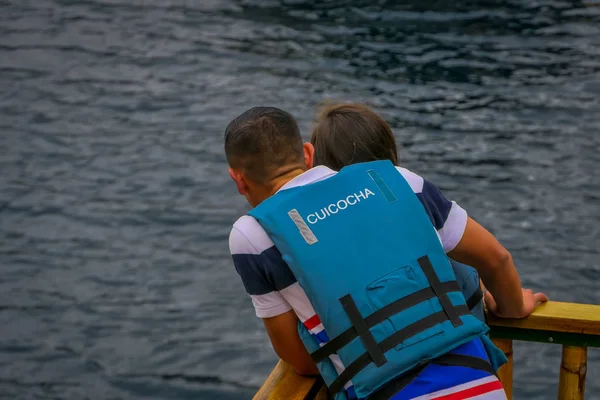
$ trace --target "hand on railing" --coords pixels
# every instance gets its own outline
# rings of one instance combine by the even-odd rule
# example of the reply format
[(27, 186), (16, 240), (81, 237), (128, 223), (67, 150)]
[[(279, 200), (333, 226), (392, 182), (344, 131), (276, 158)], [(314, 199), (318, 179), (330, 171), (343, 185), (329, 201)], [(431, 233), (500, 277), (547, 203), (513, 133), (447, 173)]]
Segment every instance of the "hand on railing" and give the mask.
[(540, 292), (534, 294), (531, 289), (522, 289), (523, 301), (523, 308), (520, 310), (510, 310), (506, 311), (498, 309), (497, 303), (490, 292), (486, 291), (484, 295), (484, 300), (488, 311), (497, 316), (503, 318), (524, 318), (530, 315), (534, 311), (536, 307), (549, 300), (548, 297), (544, 294)]

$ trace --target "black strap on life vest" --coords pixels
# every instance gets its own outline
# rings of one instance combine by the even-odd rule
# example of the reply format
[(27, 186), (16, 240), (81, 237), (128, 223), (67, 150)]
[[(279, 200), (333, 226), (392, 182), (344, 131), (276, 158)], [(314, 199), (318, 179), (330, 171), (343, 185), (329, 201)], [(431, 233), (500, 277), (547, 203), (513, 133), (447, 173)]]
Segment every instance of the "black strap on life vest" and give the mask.
[[(459, 316), (470, 314), (470, 309), (466, 305), (453, 306), (447, 293), (461, 290), (458, 283), (454, 281), (441, 283), (427, 255), (417, 260), (430, 286), (393, 302), (366, 317), (362, 317), (356, 304), (349, 294), (340, 298), (340, 302), (352, 325), (345, 331), (311, 354), (313, 361), (319, 362), (342, 348), (356, 338), (359, 337), (366, 351), (349, 365), (345, 369), (330, 386), (330, 390), (334, 393), (340, 391), (347, 382), (371, 363), (375, 363), (378, 368), (387, 362), (385, 353), (410, 338), (447, 320), (457, 327), (463, 324)], [(436, 297), (442, 307), (442, 311), (427, 316), (397, 331), (378, 344), (369, 329), (398, 313), (422, 302)]]
[(372, 361), (378, 368), (387, 362), (387, 360), (384, 354), (377, 344), (375, 339), (365, 321), (362, 317), (354, 301), (350, 295), (346, 295), (341, 298), (340, 301), (352, 324), (357, 334), (360, 338)]
[(417, 260), (429, 283), (439, 300), (442, 307), (448, 318), (452, 323), (455, 328), (463, 324), (455, 310), (446, 292), (442, 292), (441, 283), (430, 261), (428, 256), (423, 256)]
[(482, 301), (483, 297), (483, 293), (480, 287), (478, 287), (476, 291), (466, 300), (466, 303), (470, 310), (472, 310)]
[(425, 362), (427, 363), (422, 363), (404, 374), (396, 378), (389, 382), (380, 389), (367, 398), (369, 400), (388, 400), (398, 393), (412, 382), (431, 362)]
[[(377, 344), (383, 353), (390, 350), (407, 339), (415, 335), (447, 320), (447, 315), (445, 311), (440, 311), (424, 318), (397, 331), (382, 341)], [(345, 384), (372, 362), (370, 354), (365, 352), (349, 365), (342, 372), (329, 387), (332, 393), (336, 393), (342, 389)], [(461, 305), (452, 307), (457, 316), (470, 314), (468, 307)]]
[[(436, 297), (435, 293), (431, 287), (427, 287), (395, 301), (371, 314), (364, 319), (365, 324), (370, 328), (382, 322), (388, 318), (405, 310), (422, 302)], [(314, 362), (319, 362), (336, 352), (356, 338), (359, 335), (353, 325), (349, 328), (328, 342), (322, 347), (313, 352), (311, 356)], [(460, 287), (456, 281), (445, 282), (440, 284), (441, 291), (445, 293), (454, 292), (460, 292)]]
[(490, 373), (490, 375), (496, 375), (496, 372), (488, 361), (479, 357), (467, 355), (448, 353), (432, 361), (437, 365), (456, 366), (461, 366), (484, 371)]
[(313, 384), (309, 390), (305, 395), (302, 400), (315, 400), (316, 397), (321, 390), (321, 389), (325, 384), (325, 383), (321, 375), (320, 375), (314, 380)]
[(368, 400), (388, 400), (398, 393), (411, 383), (429, 364), (434, 364), (450, 366), (459, 366), (466, 367), (487, 372), (494, 376), (496, 374), (491, 365), (487, 360), (474, 356), (448, 353), (428, 362), (422, 363), (408, 372), (393, 380), (388, 383), (369, 397)]

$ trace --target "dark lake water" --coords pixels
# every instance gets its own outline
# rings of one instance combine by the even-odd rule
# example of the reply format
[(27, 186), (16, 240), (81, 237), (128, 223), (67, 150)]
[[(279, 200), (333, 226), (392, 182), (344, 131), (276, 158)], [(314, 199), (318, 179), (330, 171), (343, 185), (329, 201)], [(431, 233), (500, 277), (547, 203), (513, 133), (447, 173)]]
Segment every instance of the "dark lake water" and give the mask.
[[(307, 137), (316, 104), (325, 98), (366, 102), (383, 114), (394, 127), (404, 165), (432, 180), (498, 236), (513, 253), (525, 285), (543, 290), (554, 300), (600, 303), (600, 177), (600, 3), (550, 0), (384, 1), (85, 0), (0, 0), (0, 398), (6, 399), (250, 399), (277, 360), (230, 261), (227, 241), (230, 225), (248, 208), (228, 178), (222, 147), (224, 129), (229, 120), (253, 105), (276, 105), (296, 115)], [(560, 346), (517, 344), (515, 351), (515, 399), (556, 399)], [(590, 350), (586, 399), (600, 399), (600, 351)]]

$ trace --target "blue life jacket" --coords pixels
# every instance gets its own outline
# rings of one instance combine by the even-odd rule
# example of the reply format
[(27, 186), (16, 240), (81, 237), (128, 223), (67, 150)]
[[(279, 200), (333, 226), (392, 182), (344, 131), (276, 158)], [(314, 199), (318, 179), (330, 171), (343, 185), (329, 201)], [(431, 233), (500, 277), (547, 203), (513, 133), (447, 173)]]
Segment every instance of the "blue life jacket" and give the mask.
[[(484, 307), (482, 299), (483, 295), (480, 286), (478, 273), (474, 268), (450, 259), (451, 264), (467, 305), (473, 315), (485, 323)], [(480, 339), (486, 351), (488, 358), (493, 370), (496, 371), (507, 361), (505, 354), (495, 346), (487, 335)], [(298, 327), (299, 336), (303, 342), (307, 350), (311, 353), (319, 349), (320, 347), (319, 341), (309, 332), (305, 325), (299, 322)], [(338, 374), (330, 359), (327, 359), (318, 364), (320, 373), (323, 378), (328, 387), (337, 379)], [(334, 395), (334, 400), (349, 400), (346, 392), (341, 391)]]
[(388, 160), (349, 165), (331, 178), (304, 186), (283, 190), (263, 202), (249, 213), (259, 222), (274, 243), (308, 297), (331, 340), (310, 354), (321, 370), (328, 369), (328, 357), (336, 352), (345, 367), (344, 371), (328, 384), (330, 391), (337, 395), (351, 380), (358, 398), (366, 398), (392, 380), (408, 378), (430, 362), (463, 365), (495, 372), (487, 361), (448, 356), (449, 350), (476, 338), (485, 337), (489, 327), (470, 313), (449, 261), (435, 230), (424, 209), (408, 184)]

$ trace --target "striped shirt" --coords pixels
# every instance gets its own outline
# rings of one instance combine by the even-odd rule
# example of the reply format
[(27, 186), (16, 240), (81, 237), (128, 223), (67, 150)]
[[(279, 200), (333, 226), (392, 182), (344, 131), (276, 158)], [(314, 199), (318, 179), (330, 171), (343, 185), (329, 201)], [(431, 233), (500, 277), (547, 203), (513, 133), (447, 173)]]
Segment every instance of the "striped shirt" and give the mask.
[[(278, 250), (257, 221), (253, 217), (245, 215), (236, 221), (230, 233), (229, 244), (235, 267), (254, 306), (256, 314), (259, 318), (270, 318), (293, 310), (301, 321), (320, 344), (326, 343), (329, 339), (307, 296), (300, 286)], [(458, 244), (464, 232), (467, 220), (467, 212), (457, 204), (445, 198), (433, 184), (405, 168), (397, 167), (398, 171), (408, 183), (422, 204), (437, 232), (445, 252), (451, 251)], [(318, 166), (289, 181), (280, 190), (304, 185), (327, 179), (337, 172), (323, 166)], [(339, 374), (344, 368), (339, 356), (334, 354), (329, 357)], [(345, 387), (350, 398), (356, 398), (350, 381)], [(439, 390), (447, 389), (457, 385), (451, 384), (430, 386)], [(460, 384), (467, 384), (462, 378)], [(415, 385), (411, 384), (403, 392)], [(426, 374), (429, 367), (420, 375)], [(425, 394), (419, 393), (417, 397)]]

